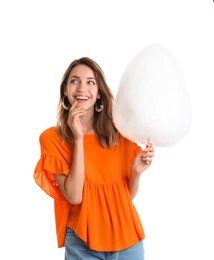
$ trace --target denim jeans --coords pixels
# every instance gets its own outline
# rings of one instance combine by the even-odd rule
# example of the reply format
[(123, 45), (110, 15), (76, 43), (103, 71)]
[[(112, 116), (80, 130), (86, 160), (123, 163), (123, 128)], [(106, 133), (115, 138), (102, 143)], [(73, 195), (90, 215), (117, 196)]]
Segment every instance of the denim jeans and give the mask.
[(85, 242), (78, 237), (73, 230), (67, 227), (66, 233), (65, 244), (65, 260), (85, 260), (83, 259), (90, 260), (96, 259), (103, 260), (144, 260), (144, 254), (143, 241), (141, 241), (135, 245), (129, 248), (120, 251), (112, 252), (100, 252), (92, 250), (87, 246)]

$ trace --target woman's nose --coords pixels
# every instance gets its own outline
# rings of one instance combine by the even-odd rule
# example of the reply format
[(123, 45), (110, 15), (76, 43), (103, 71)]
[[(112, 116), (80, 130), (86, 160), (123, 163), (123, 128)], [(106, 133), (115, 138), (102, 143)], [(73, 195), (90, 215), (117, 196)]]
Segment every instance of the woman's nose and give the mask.
[(80, 83), (78, 86), (77, 91), (81, 92), (85, 90), (85, 84), (84, 83)]

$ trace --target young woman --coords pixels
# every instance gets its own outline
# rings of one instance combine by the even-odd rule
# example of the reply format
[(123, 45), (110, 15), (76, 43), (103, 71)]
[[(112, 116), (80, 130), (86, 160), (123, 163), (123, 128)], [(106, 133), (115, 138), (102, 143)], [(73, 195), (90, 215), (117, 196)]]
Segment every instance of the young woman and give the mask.
[(49, 195), (55, 200), (55, 213), (58, 247), (65, 247), (65, 260), (82, 259), (91, 259), (144, 260), (143, 240), (145, 236), (139, 216), (132, 202), (137, 193), (141, 173), (151, 165), (154, 154), (154, 149), (151, 143), (147, 144), (144, 150), (139, 146), (122, 136), (115, 127), (112, 117), (113, 96), (106, 82), (103, 71), (97, 63), (88, 57), (83, 57), (72, 62), (64, 73), (60, 88), (60, 97), (57, 122), (56, 126), (48, 128), (40, 134), (41, 157), (36, 166), (34, 176), (36, 183)]

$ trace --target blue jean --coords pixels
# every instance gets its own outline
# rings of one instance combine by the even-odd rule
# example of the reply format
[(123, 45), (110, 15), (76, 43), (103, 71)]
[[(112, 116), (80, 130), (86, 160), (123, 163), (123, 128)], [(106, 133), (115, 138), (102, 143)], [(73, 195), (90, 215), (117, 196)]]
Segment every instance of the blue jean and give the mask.
[(66, 233), (65, 244), (65, 260), (85, 260), (83, 259), (90, 260), (96, 259), (103, 260), (144, 260), (144, 254), (143, 241), (141, 241), (135, 245), (129, 248), (120, 251), (112, 252), (100, 252), (93, 250), (90, 249), (85, 242), (78, 237), (73, 230), (67, 227)]

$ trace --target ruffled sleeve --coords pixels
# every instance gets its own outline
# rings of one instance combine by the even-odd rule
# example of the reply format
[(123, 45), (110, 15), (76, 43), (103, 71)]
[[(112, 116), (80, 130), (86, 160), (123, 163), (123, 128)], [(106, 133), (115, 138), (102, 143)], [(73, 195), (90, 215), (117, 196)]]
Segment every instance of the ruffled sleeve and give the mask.
[(124, 157), (123, 162), (122, 169), (123, 167), (125, 174), (126, 172), (126, 177), (129, 179), (131, 175), (131, 166), (137, 154), (143, 151), (141, 146), (134, 142), (122, 136), (120, 138), (120, 142), (121, 142), (123, 149), (122, 147), (123, 159)]
[(142, 147), (140, 146), (136, 143), (134, 143), (132, 142), (133, 149), (133, 153), (131, 157), (131, 165), (132, 163), (133, 162), (135, 158), (138, 153), (142, 152)]
[(34, 173), (34, 178), (36, 182), (40, 187), (44, 191), (50, 196), (55, 199), (66, 200), (64, 196), (60, 190), (52, 174), (68, 174), (70, 168), (71, 160), (70, 162), (72, 156), (70, 146), (66, 143), (61, 141), (54, 127), (53, 127), (46, 130), (41, 134), (39, 139), (40, 143), (41, 152), (41, 156), (35, 168)]
[(73, 156), (72, 148), (70, 144), (61, 140), (54, 126), (42, 132), (39, 139), (41, 151), (41, 156), (35, 168), (34, 173), (34, 177), (35, 181), (40, 187), (44, 191), (50, 196), (54, 199), (55, 217), (57, 239), (58, 243), (58, 247), (64, 247), (65, 241), (66, 226), (69, 212), (72, 206), (65, 198), (55, 181), (53, 174), (63, 174), (68, 175)]

